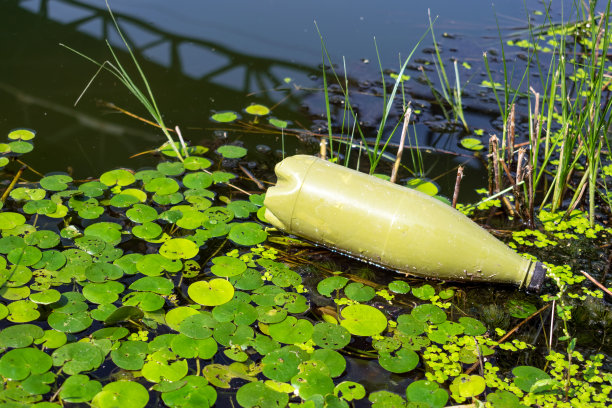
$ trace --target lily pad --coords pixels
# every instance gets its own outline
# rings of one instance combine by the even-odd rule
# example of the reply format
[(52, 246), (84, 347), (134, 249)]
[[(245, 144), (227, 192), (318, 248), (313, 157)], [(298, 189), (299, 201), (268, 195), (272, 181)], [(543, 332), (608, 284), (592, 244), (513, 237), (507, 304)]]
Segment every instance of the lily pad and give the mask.
[(246, 112), (252, 115), (261, 116), (262, 116), (266, 115), (270, 113), (270, 109), (263, 105), (259, 104), (252, 104), (246, 108), (245, 109)]
[(205, 378), (198, 376), (188, 376), (184, 378), (185, 385), (176, 390), (168, 392), (164, 392), (162, 395), (162, 399), (167, 406), (171, 408), (206, 408), (211, 407), (216, 403), (217, 394), (214, 388), (210, 386)]
[(447, 392), (440, 388), (438, 384), (432, 381), (423, 380), (413, 381), (407, 388), (406, 391), (407, 400), (411, 402), (428, 404), (429, 407), (434, 408), (443, 408), (446, 404), (449, 397)]
[(307, 319), (298, 319), (293, 316), (287, 316), (287, 318), (279, 323), (271, 324), (269, 327), (270, 336), (275, 340), (282, 343), (291, 344), (297, 344), (305, 342), (311, 338), (313, 331), (313, 325)]
[(149, 393), (143, 385), (133, 381), (118, 381), (107, 384), (92, 400), (92, 407), (97, 408), (115, 408), (119, 407), (132, 408), (144, 408), (149, 400)]
[(268, 235), (259, 224), (252, 222), (245, 222), (243, 223), (233, 224), (230, 229), (228, 236), (229, 239), (235, 243), (241, 245), (251, 246), (259, 244), (265, 241)]
[(418, 365), (419, 359), (418, 355), (412, 350), (406, 348), (402, 348), (392, 353), (382, 353), (379, 357), (379, 362), (382, 367), (393, 373), (405, 373), (414, 369)]
[(62, 191), (68, 188), (68, 183), (73, 181), (72, 177), (67, 175), (59, 174), (57, 175), (53, 175), (45, 177), (40, 180), (40, 184), (43, 189), (50, 191)]
[(82, 374), (79, 374), (68, 377), (61, 386), (60, 395), (61, 399), (66, 402), (72, 403), (89, 402), (97, 394), (102, 390), (102, 385), (97, 380), (90, 380), (88, 376)]
[(348, 345), (351, 339), (351, 335), (345, 327), (325, 322), (320, 322), (314, 326), (312, 337), (314, 343), (320, 347), (332, 349), (336, 350), (341, 349)]
[(109, 171), (102, 174), (100, 178), (100, 182), (107, 186), (115, 186), (115, 185), (123, 187), (134, 183), (136, 179), (134, 175), (130, 172), (124, 169), (117, 169)]
[(244, 157), (247, 153), (247, 149), (239, 146), (231, 145), (225, 145), (218, 148), (217, 151), (220, 154), (225, 158), (231, 159), (235, 159)]
[(189, 259), (195, 257), (199, 251), (199, 247), (192, 241), (187, 239), (181, 238), (175, 238), (165, 242), (162, 246), (159, 251), (160, 255), (172, 260), (183, 259)]
[(471, 137), (466, 137), (462, 139), (461, 139), (460, 143), (462, 147), (469, 150), (478, 151), (484, 149), (484, 145), (483, 145), (481, 140), (477, 138)]
[(197, 303), (207, 306), (214, 306), (223, 304), (231, 300), (234, 294), (234, 287), (228, 281), (218, 278), (207, 281), (198, 281), (191, 284), (188, 289), (189, 297)]
[(215, 113), (211, 117), (211, 119), (217, 122), (224, 123), (229, 123), (234, 121), (239, 118), (238, 114), (232, 111), (223, 111)]
[(381, 311), (371, 306), (365, 305), (358, 304), (345, 307), (341, 312), (342, 319), (340, 324), (347, 329), (351, 334), (359, 336), (371, 336), (378, 335), (386, 329), (387, 325), (387, 319)]
[(547, 380), (551, 378), (547, 373), (542, 370), (535, 367), (529, 366), (518, 366), (513, 369), (512, 372), (515, 377), (513, 381), (516, 386), (522, 390), (526, 392), (531, 391), (532, 386), (541, 380)]
[(236, 392), (236, 399), (239, 405), (244, 408), (254, 408), (258, 407), (275, 408), (282, 408), (287, 406), (290, 397), (285, 393), (278, 392), (267, 386), (263, 382), (255, 381), (244, 385)]
[(42, 374), (48, 371), (52, 365), (52, 360), (50, 356), (43, 352), (35, 348), (22, 348), (11, 350), (5, 353), (0, 360), (0, 375), (13, 380), (18, 381), (26, 379), (30, 375)]
[(215, 275), (221, 277), (226, 277), (235, 276), (243, 273), (247, 268), (245, 262), (237, 258), (226, 256), (218, 256), (220, 257), (215, 257), (212, 261), (214, 265), (211, 268), (211, 272)]

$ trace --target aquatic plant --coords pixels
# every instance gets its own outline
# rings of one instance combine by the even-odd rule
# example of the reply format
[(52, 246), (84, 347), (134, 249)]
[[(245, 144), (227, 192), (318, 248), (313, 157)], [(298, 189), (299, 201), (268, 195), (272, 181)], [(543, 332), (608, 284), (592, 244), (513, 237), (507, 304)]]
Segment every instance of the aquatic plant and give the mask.
[[(105, 71), (110, 73), (122, 83), (132, 95), (134, 95), (152, 117), (167, 139), (169, 145), (181, 161), (183, 160), (183, 155), (188, 156), (188, 151), (178, 131), (177, 133), (181, 142), (180, 147), (174, 140), (165, 124), (162, 113), (158, 107), (152, 90), (143, 71), (130, 46), (121, 31), (107, 0), (105, 0), (107, 8), (116, 29), (124, 45), (128, 51), (132, 60), (133, 64), (144, 87), (144, 92), (124, 67), (113, 48), (107, 40), (105, 40), (114, 62), (108, 60), (101, 62), (97, 61), (78, 51), (64, 44), (59, 44), (94, 64), (98, 66), (98, 70), (90, 80), (76, 102), (77, 103), (101, 71)], [(178, 151), (182, 145), (182, 151)]]

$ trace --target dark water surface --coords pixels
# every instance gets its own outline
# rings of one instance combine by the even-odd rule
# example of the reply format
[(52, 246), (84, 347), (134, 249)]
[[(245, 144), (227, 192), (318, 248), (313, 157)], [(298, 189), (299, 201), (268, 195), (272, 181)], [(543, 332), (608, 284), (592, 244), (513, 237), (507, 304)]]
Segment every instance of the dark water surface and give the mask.
[[(495, 13), (504, 32), (524, 28), (527, 14), (539, 7), (537, 1), (527, 1), (527, 12), (522, 1), (503, 1), (493, 6), (491, 2), (474, 0), (466, 1), (285, 1), (115, 0), (110, 3), (126, 35), (136, 50), (168, 125), (180, 125), (191, 143), (210, 143), (213, 128), (220, 127), (209, 120), (212, 110), (240, 110), (254, 102), (272, 106), (275, 117), (293, 121), (295, 127), (309, 128), (324, 109), (322, 92), (298, 91), (294, 88), (320, 88), (321, 48), (314, 22), (316, 20), (335, 62), (341, 64), (344, 55), (349, 75), (364, 82), (380, 79), (373, 40), (376, 36), (384, 69), (397, 69), (399, 53), (406, 56), (428, 27), (427, 8), (438, 18), (435, 25), (439, 39), (446, 32), (453, 36), (447, 43), (462, 60), (481, 65), (482, 52), (499, 45), (494, 17)], [(38, 132), (35, 151), (27, 155), (25, 161), (43, 173), (71, 168), (76, 177), (95, 176), (108, 169), (119, 166), (139, 167), (149, 161), (128, 159), (132, 154), (158, 146), (164, 141), (163, 136), (151, 127), (100, 106), (99, 101), (110, 102), (140, 115), (146, 115), (139, 103), (108, 74), (101, 75), (75, 108), (73, 104), (96, 70), (95, 66), (58, 45), (64, 43), (99, 60), (111, 58), (103, 39), (123, 49), (102, 0), (3, 0), (0, 4), (0, 15), (4, 16), (0, 40), (2, 59), (0, 66), (0, 133), (4, 134), (16, 127), (30, 127)], [(277, 136), (238, 134), (246, 143), (271, 145), (275, 149), (280, 148)], [(374, 125), (382, 106), (365, 101), (363, 119)], [(437, 138), (422, 127), (418, 130), (425, 146), (436, 142)], [(483, 126), (491, 119), (477, 114), (470, 120), (470, 126)], [(420, 49), (432, 45), (429, 36)], [(127, 61), (128, 55), (120, 51), (120, 57)], [(456, 147), (455, 141), (441, 147)], [(465, 76), (479, 75), (475, 71)]]

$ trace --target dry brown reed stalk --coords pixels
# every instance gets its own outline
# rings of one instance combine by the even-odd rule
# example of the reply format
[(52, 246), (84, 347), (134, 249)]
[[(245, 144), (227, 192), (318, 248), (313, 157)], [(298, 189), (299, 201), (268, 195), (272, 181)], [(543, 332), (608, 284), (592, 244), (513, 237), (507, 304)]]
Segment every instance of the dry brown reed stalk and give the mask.
[(493, 174), (494, 181), (493, 185), (495, 193), (501, 192), (500, 184), (499, 163), (499, 151), (498, 153), (499, 145), (499, 140), (496, 135), (491, 135), (489, 141), (489, 148), (492, 160)]
[(533, 182), (533, 168), (531, 164), (528, 164), (525, 169), (528, 182), (528, 220), (530, 228), (533, 229), (535, 228), (534, 199)]
[(457, 174), (455, 186), (453, 195), (452, 204), (452, 208), (456, 208), (456, 204), (457, 204), (460, 187), (460, 183), (463, 177), (463, 170), (464, 170), (463, 166), (459, 166), (457, 170)]
[(262, 182), (258, 179), (247, 169), (243, 166), (239, 165), (240, 170), (252, 181), (255, 183), (260, 190), (264, 190), (266, 189)]
[(513, 103), (510, 109), (510, 113), (508, 117), (508, 134), (509, 140), (507, 148), (508, 152), (508, 162), (511, 164), (513, 160), (514, 149), (515, 133), (515, 104)]
[(518, 186), (524, 181), (524, 175), (523, 168), (524, 170), (523, 162), (526, 151), (526, 149), (521, 147), (518, 151), (516, 170), (516, 182), (513, 187), (515, 199), (515, 203), (516, 209), (519, 214), (524, 214), (528, 219), (528, 215), (524, 207), (524, 196), (521, 192), (521, 188)]
[(409, 107), (405, 110), (403, 126), (400, 141), (398, 148), (397, 156), (391, 173), (390, 180), (393, 183), (395, 183), (400, 165), (403, 152), (408, 125), (412, 111), (413, 110)]
[(12, 190), (27, 167), (28, 166), (24, 165), (18, 171), (13, 178), (11, 182), (0, 198), (0, 200), (3, 204), (5, 202), (9, 194)]
[(321, 139), (320, 144), (320, 155), (321, 159), (326, 160), (327, 154), (327, 140), (325, 139)]

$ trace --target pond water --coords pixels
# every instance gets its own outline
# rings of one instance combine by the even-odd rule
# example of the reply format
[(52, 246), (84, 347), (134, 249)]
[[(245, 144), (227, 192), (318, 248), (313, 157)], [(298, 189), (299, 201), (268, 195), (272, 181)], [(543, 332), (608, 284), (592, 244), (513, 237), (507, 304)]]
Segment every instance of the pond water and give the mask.
[[(180, 125), (186, 138), (194, 143), (211, 142), (213, 129), (220, 127), (208, 119), (214, 110), (240, 110), (254, 102), (273, 107), (275, 117), (293, 121), (293, 128), (311, 130), (321, 119), (324, 108), (320, 70), (321, 46), (314, 23), (315, 19), (334, 62), (341, 66), (344, 55), (348, 74), (361, 84), (361, 91), (376, 91), (380, 77), (373, 37), (377, 42), (383, 70), (398, 69), (398, 57), (407, 55), (428, 28), (427, 8), (436, 20), (435, 29), (448, 59), (453, 55), (475, 67), (464, 75), (478, 85), (483, 74), (482, 52), (499, 46), (495, 15), (504, 34), (526, 27), (526, 15), (540, 6), (535, 0), (524, 3), (500, 2), (495, 4), (474, 0), (459, 3), (453, 0), (424, 2), (388, 1), (383, 5), (369, 1), (315, 1), (286, 3), (282, 1), (236, 1), (206, 2), (186, 0), (171, 6), (164, 0), (127, 0), (110, 2), (122, 28), (134, 47), (169, 125)], [(0, 4), (1, 15), (12, 17), (5, 22), (0, 38), (4, 61), (0, 67), (0, 127), (4, 133), (15, 127), (26, 126), (38, 131), (37, 148), (30, 156), (31, 165), (42, 173), (70, 169), (76, 177), (86, 177), (117, 166), (137, 167), (147, 161), (127, 160), (132, 154), (152, 148), (163, 141), (163, 136), (148, 126), (101, 106), (100, 102), (109, 102), (140, 115), (145, 115), (137, 101), (108, 74), (99, 76), (77, 106), (72, 106), (94, 73), (95, 67), (58, 44), (63, 43), (101, 61), (110, 58), (104, 39), (123, 50), (102, 0), (7, 0)], [(417, 124), (416, 130), (422, 145), (456, 151), (456, 139), (441, 136), (429, 127)], [(360, 119), (374, 127), (382, 110), (380, 100), (357, 94), (354, 102), (360, 105)], [(266, 144), (279, 150), (278, 136), (229, 133), (249, 144)], [(486, 127), (495, 114), (482, 115), (488, 110), (477, 109), (467, 113), (471, 127)], [(413, 98), (432, 99), (428, 89), (416, 87)], [(428, 36), (415, 56), (432, 60), (422, 49), (432, 44)], [(289, 143), (288, 153), (306, 148)], [(474, 94), (479, 88), (475, 85), (465, 91)], [(466, 172), (467, 184), (474, 173)], [(555, 4), (555, 11), (559, 13), (561, 4)]]
[[(399, 71), (399, 59), (407, 56), (428, 28), (428, 7), (431, 11), (445, 64), (459, 61), (469, 132), (447, 125), (427, 85), (416, 80), (419, 65), (425, 65), (430, 78), (437, 84), (431, 36), (426, 36), (408, 68), (407, 96), (419, 111), (412, 129), (411, 143), (422, 147), (424, 175), (436, 179), (442, 196), (452, 197), (457, 165), (466, 165), (460, 202), (475, 202), (480, 196), (473, 191), (487, 185), (484, 162), (458, 143), (459, 138), (477, 130), (486, 133), (499, 131), (499, 111), (490, 91), (480, 85), (487, 77), (481, 54), (488, 52), (495, 75), (501, 75), (500, 36), (524, 36), (528, 18), (541, 19), (539, 1), (495, 3), (476, 0), (396, 1), (280, 1), (116, 0), (109, 3), (143, 68), (168, 125), (179, 125), (189, 143), (212, 148), (235, 141), (249, 149), (244, 163), (263, 181), (274, 182), (272, 167), (285, 155), (317, 152), (319, 136), (328, 134), (323, 87), (321, 43), (314, 23), (315, 19), (338, 73), (350, 77), (351, 101), (368, 138), (373, 138), (382, 115), (382, 92), (390, 89), (388, 81), (383, 87), (374, 40), (375, 36), (383, 72)], [(9, 16), (2, 28), (0, 47), (4, 52), (0, 69), (0, 134), (22, 126), (36, 130), (35, 150), (27, 155), (26, 163), (42, 173), (66, 171), (76, 180), (98, 176), (116, 167), (136, 168), (155, 166), (157, 160), (147, 155), (130, 158), (135, 154), (157, 148), (164, 140), (163, 134), (151, 126), (113, 110), (110, 103), (149, 120), (138, 101), (107, 72), (96, 78), (77, 105), (73, 106), (97, 68), (59, 44), (62, 43), (100, 61), (110, 58), (105, 39), (118, 49), (123, 62), (129, 58), (113, 26), (103, 0), (5, 0), (0, 3), (0, 15)], [(540, 305), (539, 297), (517, 292), (514, 287), (467, 284), (452, 286), (430, 282), (438, 292), (455, 296), (448, 320), (467, 315), (476, 316), (490, 328), (510, 329), (528, 314), (523, 310), (508, 318), (507, 300)], [(278, 255), (279, 260), (296, 263), (316, 309), (306, 311), (304, 320), (315, 320), (313, 313), (335, 303), (315, 291), (322, 272), (341, 270), (368, 277), (378, 275), (377, 283), (387, 285), (397, 277), (332, 252), (313, 250), (307, 263), (292, 253)], [(577, 310), (578, 320), (586, 325), (577, 335), (585, 355), (601, 351), (607, 354), (604, 363), (610, 365), (612, 318), (608, 308), (592, 302)], [(414, 378), (385, 371), (374, 359), (349, 358), (344, 380), (368, 384), (368, 391), (391, 390), (401, 394)], [(585, 240), (584, 244), (545, 250), (542, 258), (558, 260), (576, 269), (603, 270), (607, 242)], [(255, 123), (243, 109), (255, 102), (271, 108), (274, 117), (289, 121), (292, 131), (284, 137), (264, 123)], [(516, 356), (500, 350), (497, 362), (505, 371), (519, 364), (545, 365), (537, 352)], [(227, 242), (222, 234), (207, 242), (198, 261), (214, 258)], [(519, 339), (543, 343), (544, 321), (533, 320)], [(244, 120), (241, 125), (216, 123), (210, 115), (226, 110), (238, 112)], [(378, 299), (377, 308), (387, 308), (392, 318), (416, 304), (414, 298), (399, 306)], [(192, 281), (173, 274), (170, 280), (184, 296), (175, 302), (189, 302), (186, 294)], [(334, 124), (342, 121), (342, 101), (336, 88), (331, 87)], [(506, 57), (521, 70), (525, 55), (520, 48), (506, 49)], [(555, 21), (573, 1), (553, 1), (550, 15)], [(156, 245), (133, 238), (134, 248), (122, 241), (122, 249), (157, 250)], [(106, 210), (105, 220), (132, 226), (123, 213)], [(384, 132), (388, 134), (402, 115), (399, 98)], [(220, 406), (234, 404), (234, 387), (231, 392), (219, 391)], [(369, 338), (348, 351), (358, 357), (361, 350), (373, 350)], [(214, 362), (228, 365), (232, 359), (218, 354)], [(47, 219), (45, 226), (59, 233), (62, 227)], [(96, 372), (104, 377), (115, 367), (111, 365)], [(40, 178), (26, 170), (24, 177), (35, 182)], [(165, 175), (176, 176), (175, 169), (168, 164)], [(99, 318), (87, 334), (103, 326)], [(219, 188), (220, 196), (233, 198), (231, 194)], [(415, 278), (410, 285), (421, 286), (423, 281)], [(236, 161), (228, 160), (229, 166), (236, 172)], [(81, 218), (83, 228), (94, 222)], [(499, 236), (510, 237), (510, 231), (499, 231)], [(355, 406), (370, 406), (364, 399)], [(387, 173), (390, 166), (386, 162), (381, 171)], [(398, 144), (399, 132), (390, 141)], [(157, 334), (171, 331), (165, 326)]]

